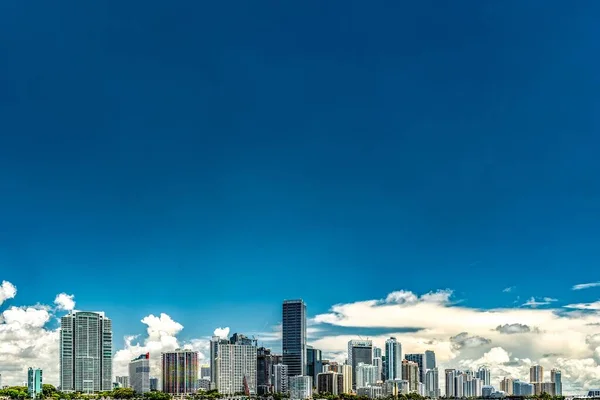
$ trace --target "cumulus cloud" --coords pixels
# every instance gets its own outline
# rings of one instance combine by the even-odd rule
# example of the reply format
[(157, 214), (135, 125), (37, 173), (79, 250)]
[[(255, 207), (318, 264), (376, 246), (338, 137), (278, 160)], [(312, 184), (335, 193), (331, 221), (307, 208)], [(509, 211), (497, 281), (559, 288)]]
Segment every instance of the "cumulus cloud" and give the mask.
[(571, 309), (588, 310), (600, 310), (600, 301), (597, 301), (592, 303), (588, 303), (570, 304), (563, 307)]
[(574, 285), (572, 288), (572, 290), (580, 290), (597, 287), (600, 287), (600, 282), (593, 282), (591, 283), (586, 283)]
[(507, 293), (513, 292), (512, 291), (516, 288), (513, 286), (505, 288), (502, 291), (502, 292)]
[[(357, 336), (345, 334), (334, 335), (328, 325), (354, 329), (359, 333), (361, 328), (369, 328), (370, 333), (380, 328), (382, 333), (369, 336), (377, 347), (383, 347), (388, 336), (395, 336), (402, 344), (404, 352), (419, 353), (429, 349), (435, 351), (441, 369), (474, 367), (485, 364), (492, 369), (492, 384), (497, 385), (504, 376), (528, 380), (528, 367), (540, 361), (548, 370), (554, 367), (563, 368), (564, 393), (579, 393), (581, 387), (600, 386), (600, 374), (596, 374), (595, 353), (596, 333), (600, 318), (600, 313), (589, 312), (579, 313), (561, 311), (561, 308), (512, 307), (492, 309), (483, 309), (466, 306), (459, 301), (449, 302), (449, 297), (431, 302), (425, 296), (404, 290), (398, 290), (381, 299), (373, 299), (333, 305), (328, 312), (313, 317), (314, 326), (323, 328), (321, 335), (317, 334), (311, 344), (325, 353), (341, 358), (347, 348), (347, 342)], [(553, 297), (533, 299), (534, 302), (551, 305), (556, 301)], [(511, 334), (521, 334), (518, 341)], [(600, 356), (600, 347), (596, 353)], [(569, 358), (560, 355), (568, 354)]]
[(54, 303), (57, 307), (59, 310), (72, 311), (75, 307), (74, 295), (69, 295), (65, 293), (61, 293), (56, 296)]
[(529, 300), (522, 305), (524, 307), (531, 307), (533, 308), (538, 307), (544, 305), (548, 305), (552, 303), (557, 301), (557, 299), (552, 298), (548, 297), (544, 297), (544, 298), (540, 300), (536, 300), (533, 296)]
[(506, 324), (497, 326), (495, 329), (497, 331), (504, 334), (508, 334), (527, 333), (532, 332), (532, 329), (527, 325), (525, 324), (516, 323), (512, 324)]
[(15, 286), (11, 283), (7, 281), (2, 281), (2, 283), (0, 286), (0, 305), (2, 305), (4, 301), (14, 298), (16, 296), (17, 290)]
[(216, 328), (213, 333), (214, 336), (217, 336), (223, 339), (227, 339), (229, 336), (230, 328), (228, 327), (223, 328), (219, 327), (220, 328)]

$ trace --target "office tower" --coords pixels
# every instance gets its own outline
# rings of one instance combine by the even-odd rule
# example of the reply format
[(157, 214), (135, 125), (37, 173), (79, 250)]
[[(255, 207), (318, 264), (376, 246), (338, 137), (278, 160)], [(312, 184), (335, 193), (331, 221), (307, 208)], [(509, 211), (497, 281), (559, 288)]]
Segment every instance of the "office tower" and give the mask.
[(500, 390), (504, 392), (508, 395), (513, 395), (513, 384), (514, 380), (513, 379), (508, 377), (504, 377), (500, 383)]
[(130, 387), (129, 382), (129, 376), (116, 376), (116, 381), (119, 387), (124, 388), (128, 388)]
[(129, 377), (131, 388), (138, 394), (142, 394), (150, 391), (150, 376), (149, 353), (141, 355), (130, 362), (129, 367)]
[[(537, 383), (533, 386), (537, 385), (541, 385), (539, 393), (540, 395), (544, 393), (546, 393), (552, 396), (556, 396), (556, 386), (554, 382), (544, 382), (540, 384), (538, 383)], [(538, 394), (537, 392), (534, 394)]]
[(313, 377), (313, 384), (317, 384), (317, 375), (323, 370), (322, 363), (322, 354), (321, 350), (315, 349), (311, 346), (306, 345), (307, 351), (307, 366), (306, 375)]
[(158, 378), (152, 377), (151, 377), (149, 381), (150, 385), (150, 391), (158, 391)]
[(441, 397), (439, 385), (439, 376), (437, 367), (427, 370), (426, 374), (425, 395), (427, 397), (433, 398), (437, 398)]
[(290, 400), (304, 400), (312, 398), (312, 378), (307, 376), (293, 376), (289, 378), (289, 382)]
[(454, 369), (446, 369), (445, 372), (445, 397), (448, 398), (452, 398), (457, 397), (456, 394), (455, 379), (457, 375), (457, 371)]
[(455, 397), (460, 398), (464, 397), (463, 388), (464, 390), (464, 383), (465, 375), (457, 371), (457, 372), (454, 378), (455, 396)]
[(90, 393), (112, 390), (112, 325), (111, 320), (107, 318), (103, 312), (80, 312), (72, 311), (67, 315), (61, 318), (60, 345), (60, 385), (63, 392), (75, 392)]
[(414, 392), (418, 391), (418, 386), (420, 374), (419, 367), (416, 362), (411, 361), (404, 359), (401, 364), (402, 366), (402, 379), (409, 381), (409, 391)]
[(552, 369), (551, 372), (551, 380), (555, 385), (555, 395), (558, 396), (562, 396), (562, 374), (560, 370), (556, 369)]
[(288, 367), (283, 364), (274, 364), (273, 367), (273, 375), (274, 393), (287, 393), (289, 389), (289, 382)]
[(493, 386), (489, 385), (484, 385), (482, 388), (482, 397), (485, 398), (491, 398), (493, 393), (495, 393), (495, 389)]
[(338, 395), (343, 393), (343, 375), (336, 372), (332, 372), (319, 373), (317, 377), (317, 393), (328, 393), (334, 395)]
[(374, 346), (373, 347), (373, 358), (380, 357), (378, 358), (383, 358), (383, 353), (381, 348)]
[(282, 335), (283, 364), (287, 365), (289, 376), (297, 376), (304, 375), (306, 371), (306, 306), (303, 300), (287, 300), (283, 302)]
[(416, 362), (419, 368), (419, 382), (423, 383), (424, 381), (425, 383), (425, 378), (426, 370), (424, 366), (424, 354), (406, 354), (405, 359), (409, 361)]
[(211, 375), (210, 364), (202, 364), (200, 367), (200, 378), (209, 380), (211, 379)]
[(476, 374), (476, 377), (482, 380), (482, 384), (485, 386), (489, 386), (491, 383), (491, 374), (489, 368), (483, 366), (478, 369), (478, 370)]
[(196, 390), (198, 375), (198, 353), (189, 350), (178, 349), (174, 351), (161, 353), (162, 369), (162, 391), (171, 394), (182, 395), (193, 394)]
[(355, 370), (355, 382), (356, 388), (366, 387), (371, 384), (375, 384), (378, 380), (378, 368), (372, 364), (359, 363)]
[(42, 369), (29, 367), (28, 370), (27, 386), (28, 390), (28, 394), (30, 398), (35, 399), (42, 394)]
[(468, 375), (463, 374), (463, 396), (468, 398), (471, 397), (482, 397), (482, 389), (483, 387), (481, 379)]
[(352, 368), (350, 365), (345, 364), (340, 367), (343, 378), (343, 388), (342, 393), (349, 394), (352, 392), (352, 377), (353, 373)]
[[(257, 350), (256, 341), (250, 339), (243, 335), (235, 333), (231, 337), (229, 341), (213, 337), (214, 346), (218, 355), (215, 361), (214, 367), (216, 371), (216, 389), (222, 394), (232, 395), (233, 393), (243, 392), (247, 395), (255, 395), (257, 390)], [(213, 343), (211, 343), (211, 348), (213, 347)]]
[(257, 395), (263, 395), (271, 392), (273, 387), (272, 380), (273, 360), (273, 356), (270, 349), (267, 349), (263, 347), (257, 349)]
[(383, 366), (381, 357), (374, 357), (373, 360), (373, 364), (377, 369), (377, 381), (378, 381), (382, 380)]
[(392, 337), (386, 341), (385, 349), (386, 367), (385, 374), (385, 378), (389, 380), (394, 380), (401, 378), (402, 349), (401, 344), (397, 341), (395, 337)]
[(543, 382), (543, 367), (539, 365), (535, 365), (531, 367), (530, 368), (530, 383), (534, 383)]
[(373, 355), (372, 353), (373, 349), (372, 340), (350, 340), (348, 343), (348, 364), (351, 365), (354, 372), (353, 377), (353, 388), (356, 388), (357, 366), (361, 363), (371, 365), (372, 363)]
[(437, 368), (436, 359), (434, 351), (428, 350), (426, 351), (425, 352), (425, 369), (430, 369)]

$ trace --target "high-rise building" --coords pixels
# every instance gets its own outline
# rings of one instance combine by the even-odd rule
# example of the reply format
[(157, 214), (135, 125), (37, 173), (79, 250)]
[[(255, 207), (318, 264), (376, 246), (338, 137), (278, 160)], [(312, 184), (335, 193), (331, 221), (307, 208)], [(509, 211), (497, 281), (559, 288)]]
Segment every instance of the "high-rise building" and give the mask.
[(27, 386), (28, 388), (28, 394), (31, 399), (35, 399), (42, 394), (42, 369), (29, 367), (28, 372)]
[(273, 370), (273, 375), (274, 393), (288, 393), (289, 389), (289, 382), (288, 367), (283, 364), (276, 364), (272, 366)]
[(372, 364), (359, 363), (356, 368), (354, 372), (356, 377), (355, 382), (356, 388), (360, 388), (365, 387), (376, 384), (378, 380), (378, 368)]
[(386, 367), (384, 373), (386, 380), (394, 380), (401, 379), (401, 363), (403, 358), (402, 355), (402, 349), (401, 344), (397, 341), (395, 337), (392, 337), (386, 341), (385, 349)]
[(150, 383), (150, 391), (158, 391), (158, 378), (154, 377), (151, 377), (149, 381)]
[(289, 384), (290, 400), (304, 400), (312, 398), (312, 378), (307, 376), (293, 376), (289, 378)]
[(116, 376), (116, 378), (115, 378), (117, 383), (120, 388), (128, 388), (130, 387), (129, 380), (129, 376)]
[(306, 306), (303, 300), (286, 300), (283, 303), (282, 336), (283, 364), (287, 365), (289, 376), (298, 376), (306, 374)]
[(63, 392), (75, 392), (90, 393), (112, 390), (112, 322), (101, 312), (81, 312), (73, 311), (61, 318), (60, 345), (60, 385)]
[(491, 374), (490, 369), (484, 366), (481, 366), (476, 373), (476, 377), (480, 379), (481, 379), (483, 385), (486, 386), (490, 386), (491, 382)]
[(406, 354), (405, 359), (409, 361), (416, 362), (419, 368), (419, 382), (423, 383), (425, 382), (425, 378), (426, 370), (424, 364), (425, 359), (424, 354)]
[(508, 377), (504, 377), (500, 383), (500, 390), (504, 392), (508, 395), (513, 395), (513, 385), (514, 381), (512, 378)]
[(169, 352), (164, 352), (161, 354), (162, 368), (162, 391), (169, 394), (182, 395), (193, 394), (196, 390), (198, 375), (198, 353), (194, 351), (181, 349)]
[(271, 350), (263, 347), (257, 348), (257, 395), (263, 395), (272, 392), (273, 385), (272, 381), (273, 357)]
[(539, 365), (535, 365), (531, 367), (530, 368), (530, 383), (539, 383), (543, 382), (543, 367)]
[(138, 394), (142, 394), (150, 391), (150, 376), (149, 353), (141, 355), (130, 362), (129, 367), (129, 377), (131, 388)]
[(383, 372), (383, 367), (382, 358), (380, 357), (374, 357), (373, 360), (373, 364), (377, 369), (377, 379), (378, 381), (383, 380), (382, 376)]
[(445, 397), (448, 398), (453, 398), (458, 397), (457, 394), (455, 382), (456, 376), (457, 378), (458, 373), (459, 372), (454, 369), (446, 369), (445, 372)]
[(560, 370), (556, 369), (552, 369), (551, 372), (551, 380), (555, 385), (555, 395), (558, 396), (562, 396), (562, 373)]
[(210, 364), (202, 364), (200, 367), (200, 378), (202, 379), (206, 379), (210, 380), (211, 379), (211, 375)]
[(404, 359), (402, 362), (402, 379), (409, 381), (409, 392), (418, 392), (418, 386), (420, 374), (419, 367), (417, 363), (413, 361), (411, 361)]
[(434, 351), (428, 350), (426, 351), (425, 352), (425, 367), (426, 369), (430, 369), (437, 368), (436, 359)]
[(328, 393), (334, 395), (338, 395), (343, 393), (343, 375), (336, 372), (329, 372), (319, 373), (317, 377), (317, 393)]
[(534, 385), (530, 383), (525, 382), (518, 380), (514, 380), (513, 383), (513, 396), (518, 396), (522, 397), (535, 395), (534, 394)]
[(323, 370), (322, 361), (322, 354), (321, 350), (315, 349), (311, 346), (306, 345), (307, 351), (307, 366), (306, 375), (313, 377), (313, 384), (317, 384), (317, 377), (319, 373)]
[(426, 374), (425, 393), (425, 397), (429, 397), (434, 399), (441, 397), (439, 385), (439, 376), (437, 367), (427, 370)]
[(216, 389), (222, 394), (231, 395), (235, 393), (242, 392), (254, 395), (257, 393), (257, 350), (256, 341), (250, 339), (243, 335), (234, 333), (228, 342), (217, 337), (212, 338), (211, 348), (216, 347), (218, 357), (214, 360), (215, 364), (210, 368), (214, 368), (216, 372)]
[(354, 373), (353, 376), (353, 388), (356, 388), (357, 370), (358, 365), (361, 363), (369, 365), (372, 365), (373, 355), (373, 346), (371, 340), (350, 340), (348, 343), (348, 364), (351, 365)]
[(534, 387), (538, 385), (540, 386), (539, 390), (536, 390), (535, 394), (538, 395), (542, 395), (540, 394), (546, 393), (552, 396), (556, 396), (556, 386), (554, 382), (541, 382), (543, 383), (538, 383), (534, 384)]
[(343, 375), (343, 388), (342, 393), (349, 394), (352, 392), (352, 379), (353, 371), (351, 366), (346, 364), (345, 364), (340, 367), (342, 375)]

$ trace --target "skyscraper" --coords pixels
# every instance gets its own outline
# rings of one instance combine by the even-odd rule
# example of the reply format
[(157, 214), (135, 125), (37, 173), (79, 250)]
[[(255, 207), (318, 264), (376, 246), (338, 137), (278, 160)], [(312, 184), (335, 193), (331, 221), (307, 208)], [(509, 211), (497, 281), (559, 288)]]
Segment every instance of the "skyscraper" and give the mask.
[(437, 368), (436, 359), (434, 351), (428, 350), (426, 351), (425, 352), (425, 367), (426, 369), (430, 369)]
[(28, 394), (30, 398), (35, 399), (42, 394), (42, 369), (29, 367), (28, 372), (27, 386), (28, 388)]
[(386, 365), (385, 373), (384, 374), (386, 379), (389, 380), (401, 379), (401, 372), (402, 350), (401, 344), (397, 341), (395, 337), (392, 337), (386, 341), (385, 349)]
[(481, 379), (483, 387), (484, 386), (490, 386), (491, 384), (491, 374), (490, 369), (484, 366), (479, 367), (479, 368), (476, 373), (476, 377), (480, 379)]
[(531, 367), (530, 368), (530, 383), (539, 383), (543, 382), (543, 367), (539, 365), (535, 365)]
[(455, 381), (455, 379), (457, 375), (457, 371), (454, 369), (446, 369), (445, 372), (445, 396), (446, 398), (457, 397)]
[(289, 389), (289, 384), (288, 367), (283, 364), (274, 364), (273, 367), (273, 376), (274, 392), (282, 394), (288, 393)]
[(272, 379), (273, 359), (273, 355), (271, 354), (271, 350), (263, 347), (257, 348), (257, 394), (260, 395), (266, 394), (271, 392), (273, 386)]
[(355, 383), (357, 389), (366, 387), (370, 385), (374, 385), (379, 379), (377, 375), (378, 371), (377, 367), (371, 364), (359, 363), (355, 370), (355, 374), (356, 378)]
[(373, 357), (373, 364), (377, 369), (377, 380), (383, 380), (382, 374), (383, 372), (383, 367), (382, 358), (380, 357)]
[(290, 400), (304, 400), (312, 398), (312, 378), (307, 376), (293, 376), (289, 378), (289, 384)]
[(198, 353), (190, 350), (177, 349), (171, 352), (165, 352), (161, 354), (162, 368), (162, 391), (166, 393), (181, 395), (193, 394), (196, 390), (198, 375)]
[(350, 340), (348, 343), (348, 364), (352, 366), (353, 372), (353, 388), (357, 387), (356, 386), (357, 370), (357, 366), (361, 363), (369, 365), (372, 365), (373, 359), (373, 346), (371, 340)]
[(317, 392), (322, 393), (328, 393), (333, 395), (337, 395), (343, 393), (343, 376), (337, 372), (329, 371), (330, 372), (319, 373), (317, 377)]
[(307, 346), (307, 368), (306, 375), (313, 377), (313, 384), (317, 384), (317, 375), (323, 370), (322, 365), (322, 353), (320, 349), (315, 349), (311, 346)]
[(428, 369), (426, 373), (425, 394), (426, 397), (435, 398), (439, 398), (441, 395), (439, 387), (439, 378), (437, 366), (436, 368)]
[(287, 365), (289, 376), (298, 376), (306, 374), (306, 306), (303, 300), (284, 300), (283, 305), (282, 330), (282, 340), (283, 364)]
[(61, 318), (60, 347), (60, 385), (63, 391), (89, 393), (112, 390), (112, 322), (101, 312), (77, 312), (73, 311)]
[(419, 368), (419, 382), (424, 383), (425, 381), (425, 377), (426, 371), (424, 365), (424, 354), (420, 354), (416, 353), (418, 354), (406, 354), (405, 358), (406, 360), (416, 362)]
[(217, 338), (213, 338), (216, 342), (218, 357), (215, 367), (217, 373), (216, 384), (216, 388), (220, 393), (230, 395), (240, 392), (248, 392), (248, 394), (255, 395), (257, 391), (257, 351), (256, 342), (243, 335), (235, 333), (231, 337), (229, 342)]
[(558, 396), (562, 396), (562, 374), (560, 370), (556, 369), (552, 369), (551, 372), (551, 380), (555, 385), (555, 395)]
[(508, 395), (513, 395), (513, 385), (514, 381), (512, 378), (508, 377), (504, 377), (502, 381), (500, 383), (500, 390), (505, 392)]
[(409, 389), (411, 392), (415, 392), (418, 390), (419, 376), (420, 376), (419, 367), (416, 362), (411, 361), (404, 359), (406, 360), (402, 360), (402, 379), (409, 381)]
[(129, 377), (131, 388), (138, 394), (142, 394), (150, 391), (150, 376), (149, 353), (141, 355), (130, 362), (129, 367)]
[(341, 366), (341, 372), (343, 376), (343, 388), (342, 393), (344, 393), (348, 394), (352, 392), (352, 377), (353, 373), (352, 368), (350, 365), (345, 364)]

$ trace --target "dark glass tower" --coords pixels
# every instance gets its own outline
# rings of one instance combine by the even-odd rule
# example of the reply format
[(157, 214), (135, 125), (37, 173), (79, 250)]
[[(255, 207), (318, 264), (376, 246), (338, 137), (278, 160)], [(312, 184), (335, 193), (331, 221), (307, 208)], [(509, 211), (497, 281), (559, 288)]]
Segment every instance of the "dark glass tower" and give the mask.
[(303, 300), (286, 300), (283, 302), (282, 333), (282, 340), (283, 362), (288, 368), (288, 377), (305, 375), (306, 371), (306, 306)]

